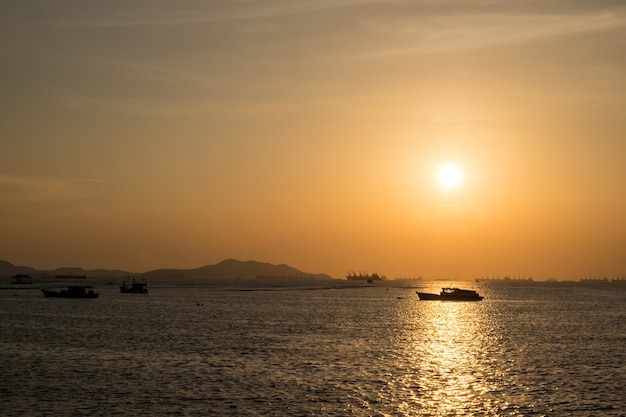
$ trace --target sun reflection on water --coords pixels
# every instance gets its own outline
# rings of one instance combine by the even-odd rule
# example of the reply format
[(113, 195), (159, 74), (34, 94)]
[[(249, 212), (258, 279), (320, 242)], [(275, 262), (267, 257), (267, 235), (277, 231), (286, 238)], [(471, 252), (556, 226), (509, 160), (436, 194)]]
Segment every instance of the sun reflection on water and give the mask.
[(437, 409), (441, 415), (448, 415), (463, 408), (475, 391), (476, 379), (472, 372), (474, 360), (472, 347), (479, 331), (478, 325), (475, 320), (471, 320), (471, 311), (466, 303), (429, 303), (424, 312), (428, 314), (425, 318), (430, 324), (425, 342), (421, 349), (424, 356), (420, 366), (420, 385), (426, 388), (425, 392), (429, 393), (427, 404), (429, 408)]
[(493, 349), (493, 329), (489, 329), (489, 319), (486, 306), (481, 303), (475, 303), (426, 301), (416, 303), (416, 323), (408, 352), (410, 356), (411, 366), (416, 372), (413, 382), (413, 397), (410, 402), (420, 406), (418, 410), (414, 409), (407, 414), (440, 416), (461, 415), (495, 415), (496, 410), (502, 411), (505, 406), (499, 401), (494, 401), (494, 395), (499, 389), (496, 375), (499, 373), (490, 357)]

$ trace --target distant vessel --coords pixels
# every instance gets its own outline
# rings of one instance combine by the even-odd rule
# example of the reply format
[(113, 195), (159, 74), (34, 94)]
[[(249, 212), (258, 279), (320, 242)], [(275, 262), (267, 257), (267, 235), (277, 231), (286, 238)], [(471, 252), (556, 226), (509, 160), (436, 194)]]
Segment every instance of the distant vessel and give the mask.
[(522, 281), (533, 282), (533, 278), (531, 277), (512, 278), (508, 276), (503, 277), (505, 278), (494, 277), (496, 278), (484, 277), (478, 278), (474, 281), (479, 282), (497, 282), (506, 281), (504, 282), (513, 281)]
[(421, 300), (429, 300), (452, 301), (481, 301), (484, 297), (479, 295), (476, 291), (472, 290), (468, 290), (456, 288), (442, 288), (440, 294), (425, 293), (421, 292), (416, 292)]
[(67, 279), (85, 279), (86, 277), (86, 275), (82, 275), (66, 274), (59, 274), (55, 275), (55, 278), (60, 280)]
[(132, 281), (128, 278), (121, 283), (120, 288), (120, 293), (148, 294), (147, 284), (146, 280), (137, 281), (132, 277)]
[(25, 274), (18, 274), (11, 278), (11, 284), (20, 284), (18, 285), (25, 284), (32, 284), (32, 279), (29, 275)]
[(353, 272), (350, 272), (346, 277), (347, 280), (349, 280), (366, 281), (370, 283), (374, 281), (378, 281), (386, 279), (384, 276), (381, 276), (376, 273), (374, 273), (370, 275), (365, 273), (361, 273), (357, 274)]
[(93, 288), (90, 286), (82, 286), (72, 285), (67, 287), (67, 289), (56, 290), (46, 289), (41, 289), (41, 290), (45, 297), (68, 298), (98, 298), (99, 294), (94, 292)]
[(310, 280), (315, 279), (315, 275), (311, 274), (305, 274), (303, 275), (279, 275), (281, 276), (275, 275), (257, 275), (256, 278), (257, 279), (282, 280)]

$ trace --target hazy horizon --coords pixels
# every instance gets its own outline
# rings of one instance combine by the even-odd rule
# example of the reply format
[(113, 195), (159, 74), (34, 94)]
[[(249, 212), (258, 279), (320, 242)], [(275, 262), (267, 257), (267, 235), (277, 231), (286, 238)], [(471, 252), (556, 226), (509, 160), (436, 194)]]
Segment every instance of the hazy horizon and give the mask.
[[(167, 268), (190, 269), (232, 258), (289, 265), (303, 271), (343, 277), (351, 270), (376, 272), (389, 278), (418, 276), (469, 279), (499, 276), (568, 279), (626, 276), (626, 193), (626, 6), (613, 1), (528, 2), (434, 1), (323, 0), (154, 4), (146, 1), (93, 3), (39, 2), (0, 5), (1, 35), (0, 208), (0, 259), (45, 270), (66, 266), (144, 271)], [(444, 163), (458, 170), (446, 179), (437, 178)]]

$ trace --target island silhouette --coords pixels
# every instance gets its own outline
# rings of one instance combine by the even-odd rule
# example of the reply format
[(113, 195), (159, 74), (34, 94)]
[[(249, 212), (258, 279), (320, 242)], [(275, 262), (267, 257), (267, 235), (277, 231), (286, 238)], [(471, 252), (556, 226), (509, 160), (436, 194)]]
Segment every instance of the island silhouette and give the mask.
[(115, 269), (98, 269), (88, 270), (78, 267), (63, 267), (51, 270), (40, 270), (27, 266), (17, 266), (7, 261), (0, 260), (0, 277), (9, 277), (19, 274), (25, 274), (33, 276), (57, 276), (61, 275), (68, 276), (109, 277), (125, 277), (131, 275), (145, 277), (169, 277), (214, 279), (221, 278), (243, 279), (266, 278), (297, 279), (334, 279), (330, 275), (321, 273), (313, 273), (305, 272), (285, 264), (274, 264), (250, 260), (244, 261), (233, 259), (227, 259), (216, 264), (189, 269), (170, 268), (153, 270), (141, 273), (136, 273)]

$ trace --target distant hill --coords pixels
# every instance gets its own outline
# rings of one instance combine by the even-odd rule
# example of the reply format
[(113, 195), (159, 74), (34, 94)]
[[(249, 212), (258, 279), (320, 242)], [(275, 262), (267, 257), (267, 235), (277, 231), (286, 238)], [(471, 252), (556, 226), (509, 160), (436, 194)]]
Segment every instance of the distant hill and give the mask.
[(235, 278), (250, 279), (260, 277), (264, 277), (283, 278), (287, 279), (291, 278), (332, 279), (328, 274), (315, 274), (304, 272), (284, 264), (277, 265), (254, 261), (244, 261), (229, 259), (214, 265), (209, 265), (193, 269), (160, 269), (147, 272), (143, 275), (152, 276), (190, 277), (201, 278)]
[[(149, 276), (175, 277), (212, 278), (236, 278), (249, 279), (259, 277), (291, 278), (332, 279), (329, 275), (306, 273), (284, 264), (276, 265), (254, 261), (243, 261), (228, 259), (214, 265), (209, 265), (193, 269), (160, 269), (147, 272), (142, 275)], [(131, 275), (128, 271), (102, 269), (90, 270), (74, 267), (65, 267), (52, 270), (39, 270), (25, 266), (16, 266), (6, 261), (0, 260), (0, 277), (11, 277), (17, 274), (27, 274), (35, 276), (52, 275), (74, 275), (78, 276), (85, 275), (89, 277), (121, 277)]]
[(33, 274), (39, 272), (31, 267), (21, 266), (16, 266), (6, 261), (0, 260), (0, 276), (13, 276), (17, 274)]
[(76, 267), (64, 267), (51, 270), (39, 270), (31, 267), (23, 266), (16, 266), (4, 260), (0, 260), (0, 277), (11, 277), (17, 274), (26, 274), (34, 276), (44, 276), (67, 275), (83, 276), (84, 275), (91, 277), (121, 277), (129, 275), (131, 274), (129, 272), (120, 270), (108, 270), (104, 269), (88, 270)]

